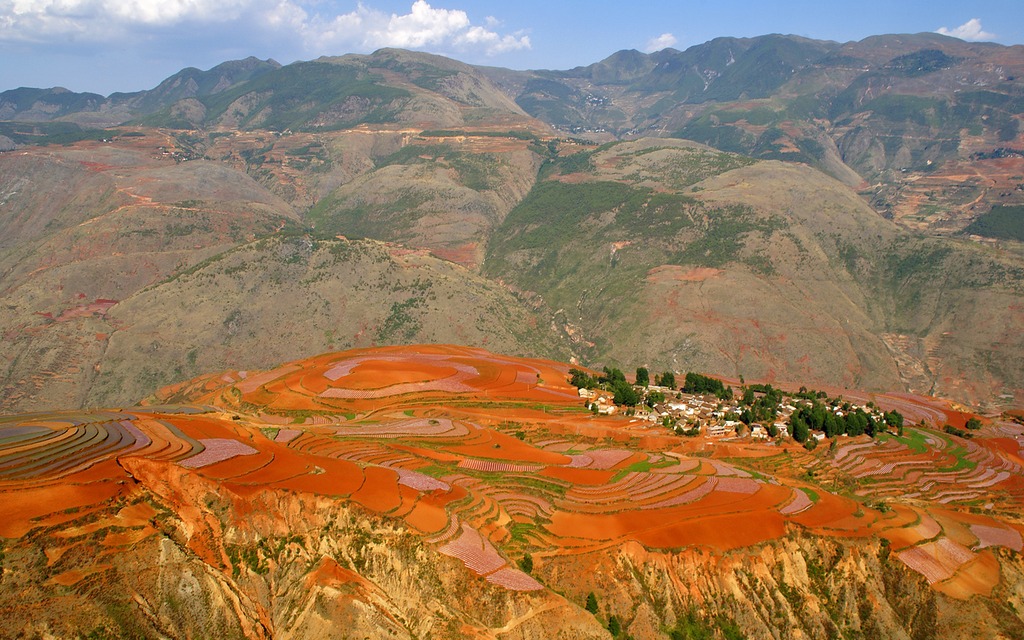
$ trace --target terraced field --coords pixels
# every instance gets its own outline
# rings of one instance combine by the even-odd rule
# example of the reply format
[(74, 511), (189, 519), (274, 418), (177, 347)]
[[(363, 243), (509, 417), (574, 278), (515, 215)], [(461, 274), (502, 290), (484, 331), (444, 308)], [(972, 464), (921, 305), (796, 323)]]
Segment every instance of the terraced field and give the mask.
[[(661, 427), (622, 417), (598, 417), (585, 410), (567, 379), (568, 364), (516, 359), (464, 347), (423, 346), (370, 349), (325, 355), (262, 372), (226, 371), (167, 388), (143, 406), (120, 410), (6, 417), (0, 425), (0, 535), (13, 540), (87, 513), (101, 513), (110, 500), (131, 495), (133, 482), (156, 486), (191, 473), (215, 482), (233, 496), (280, 492), (340, 500), (405, 526), (438, 554), (456, 559), (464, 571), (495, 586), (517, 592), (545, 590), (544, 580), (521, 569), (518, 560), (529, 553), (540, 567), (550, 560), (638, 543), (649, 549), (696, 548), (719, 554), (782, 538), (797, 530), (838, 538), (880, 537), (888, 541), (897, 559), (944, 593), (960, 598), (989, 593), (999, 582), (999, 572), (975, 570), (993, 564), (1000, 549), (1021, 552), (1024, 533), (1020, 515), (1024, 497), (1024, 449), (1020, 424), (994, 421), (967, 441), (923, 424), (874, 439), (841, 437), (810, 452), (799, 446), (715, 441), (677, 437)], [(108, 544), (88, 562), (65, 568), (58, 581), (69, 584), (103, 569), (111, 554), (158, 533), (145, 517), (125, 520), (123, 513), (104, 516), (88, 526), (107, 531)], [(201, 557), (216, 557), (217, 540), (194, 537), (189, 543)], [(46, 549), (57, 569), (67, 549)]]

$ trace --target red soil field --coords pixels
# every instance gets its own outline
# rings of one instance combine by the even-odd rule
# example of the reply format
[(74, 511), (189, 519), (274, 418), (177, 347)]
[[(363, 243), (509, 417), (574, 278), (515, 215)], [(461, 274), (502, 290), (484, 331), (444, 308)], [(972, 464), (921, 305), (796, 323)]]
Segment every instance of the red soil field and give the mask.
[(363, 474), (356, 464), (345, 461), (326, 458), (315, 458), (313, 470), (299, 476), (293, 477), (277, 482), (274, 486), (286, 489), (320, 495), (346, 497), (357, 491), (363, 482)]
[(4, 483), (0, 483), (3, 498), (0, 502), (0, 536), (7, 538), (17, 538), (23, 536), (37, 524), (33, 521), (54, 513), (104, 504), (125, 491), (125, 487), (117, 483), (126, 476), (113, 460), (108, 460), (88, 470), (62, 478), (59, 483), (15, 490), (7, 490)]
[(459, 455), (531, 463), (558, 465), (568, 464), (570, 460), (568, 456), (539, 449), (529, 444), (507, 435), (487, 429), (481, 431), (482, 440), (477, 444), (458, 446), (444, 446), (445, 450)]
[(457, 375), (458, 371), (452, 367), (438, 366), (432, 366), (426, 363), (420, 364), (414, 369), (409, 367), (408, 362), (398, 361), (364, 360), (358, 364), (345, 376), (332, 382), (332, 386), (339, 386), (349, 389), (379, 389), (398, 384), (433, 381)]
[(781, 536), (784, 532), (784, 518), (776, 511), (764, 506), (772, 503), (773, 497), (735, 499), (712, 495), (692, 506), (646, 511), (625, 511), (617, 514), (595, 515), (558, 512), (554, 516), (548, 530), (556, 536), (594, 540), (634, 539), (649, 547), (670, 548), (692, 545), (724, 550), (746, 546)]
[(374, 511), (381, 513), (391, 511), (399, 507), (401, 503), (401, 498), (399, 494), (398, 476), (394, 471), (380, 467), (368, 467), (363, 470), (364, 481), (361, 487), (351, 495), (351, 499)]
[[(216, 567), (220, 561), (220, 523), (202, 502), (212, 492), (232, 504), (237, 521), (263, 516), (255, 506), (263, 494), (294, 493), (328, 497), (406, 524), (436, 551), (459, 557), (478, 578), (511, 590), (533, 590), (535, 581), (506, 563), (529, 548), (538, 553), (583, 553), (605, 547), (672, 549), (695, 547), (719, 553), (783, 537), (794, 527), (822, 536), (887, 538), (897, 558), (932, 581), (934, 587), (958, 597), (990, 592), (999, 579), (998, 562), (990, 547), (1022, 550), (1021, 527), (994, 514), (1019, 510), (1024, 496), (1024, 461), (1012, 422), (965, 442), (925, 428), (914, 436), (923, 453), (896, 439), (840, 438), (834, 451), (825, 445), (810, 453), (799, 446), (683, 438), (652, 424), (642, 428), (623, 417), (596, 417), (583, 410), (575, 390), (566, 383), (568, 364), (513, 358), (449, 344), (365, 349), (319, 356), (264, 372), (223, 372), (173, 386), (194, 404), (215, 407), (190, 414), (154, 407), (128, 416), (37, 416), (0, 424), (0, 536), (17, 539), (36, 528), (60, 526), (66, 533), (105, 532), (102, 544), (110, 553), (153, 535), (154, 507), (142, 502), (108, 513), (112, 499), (130, 494), (133, 481), (199, 525), (188, 545)], [(879, 405), (960, 427), (969, 415), (938, 401), (896, 394), (870, 394)], [(307, 578), (326, 584), (350, 583), (359, 577), (326, 560)], [(15, 478), (10, 470), (36, 464), (39, 476)], [(987, 499), (996, 505), (993, 516), (969, 511)], [(48, 562), (57, 563), (68, 550), (59, 545), (47, 550)], [(70, 571), (59, 578), (72, 585), (84, 577)], [(873, 509), (875, 497), (886, 500), (887, 509)]]
[(539, 472), (539, 475), (566, 481), (573, 484), (584, 485), (602, 486), (609, 482), (616, 472), (610, 470), (582, 469), (566, 467), (551, 466), (546, 468)]

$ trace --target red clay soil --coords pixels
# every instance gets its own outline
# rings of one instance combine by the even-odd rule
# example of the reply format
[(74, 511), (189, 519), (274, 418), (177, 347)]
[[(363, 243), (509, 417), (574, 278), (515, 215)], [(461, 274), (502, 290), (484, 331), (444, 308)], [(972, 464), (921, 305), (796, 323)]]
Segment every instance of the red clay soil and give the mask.
[(712, 452), (712, 457), (717, 459), (724, 458), (759, 458), (768, 457), (779, 455), (780, 451), (778, 448), (761, 445), (752, 445), (725, 443), (714, 445)]
[[(298, 363), (292, 363), (265, 373), (253, 372), (245, 379), (233, 385), (243, 392), (246, 402), (275, 409), (323, 409), (331, 406), (366, 411), (377, 410), (390, 404), (387, 399), (315, 398), (316, 394), (333, 385), (316, 379), (331, 369), (355, 361), (355, 367), (337, 380), (337, 385), (355, 390), (385, 390), (390, 386), (434, 380), (441, 384), (455, 373), (461, 378), (467, 366), (479, 372), (463, 382), (481, 391), (483, 398), (516, 396), (521, 399), (552, 403), (578, 403), (575, 391), (565, 380), (566, 366), (552, 361), (513, 359), (476, 349), (449, 345), (417, 345), (412, 346), (359, 349), (337, 354), (327, 354)], [(193, 398), (197, 403), (220, 403), (222, 389), (232, 384), (218, 378), (212, 388), (204, 383)], [(403, 394), (402, 400), (409, 401), (421, 394)], [(427, 397), (439, 396), (437, 390), (422, 394)], [(538, 372), (545, 383), (538, 386), (536, 379)], [(183, 389), (193, 389), (197, 386), (183, 385)], [(528, 378), (530, 383), (518, 381)]]
[(324, 556), (315, 569), (306, 575), (306, 589), (310, 590), (316, 585), (327, 586), (336, 588), (343, 585), (352, 584), (364, 585), (366, 581), (362, 577), (348, 569), (341, 567), (332, 557)]
[(71, 587), (87, 577), (112, 569), (114, 565), (108, 564), (97, 564), (89, 567), (73, 569), (54, 576), (50, 580), (59, 585), (67, 587)]
[[(851, 500), (830, 494), (826, 492), (818, 491), (819, 499), (811, 508), (792, 517), (791, 520), (812, 530), (819, 531), (826, 529), (833, 531), (837, 529), (856, 530), (863, 527), (867, 522), (861, 522), (859, 526), (850, 520), (859, 508), (859, 504)], [(843, 523), (842, 527), (837, 525)]]
[(57, 483), (29, 488), (21, 488), (9, 491), (5, 483), (0, 483), (0, 491), (3, 495), (0, 505), (0, 536), (18, 539), (40, 523), (35, 521), (53, 513), (105, 504), (126, 491), (126, 486), (118, 483), (127, 476), (114, 460), (107, 460), (81, 472), (63, 477)]
[(704, 546), (723, 551), (749, 546), (781, 537), (785, 534), (785, 518), (773, 509), (760, 512), (711, 516), (688, 522), (675, 522), (645, 531), (636, 537), (639, 542), (651, 547), (669, 548), (680, 546), (679, 542), (692, 546)]
[(951, 578), (933, 585), (935, 589), (954, 598), (965, 600), (975, 595), (989, 596), (1000, 580), (1000, 567), (998, 561), (990, 550), (983, 550), (972, 560), (960, 567)]
[(351, 499), (378, 513), (383, 513), (391, 511), (397, 508), (401, 505), (397, 473), (390, 469), (379, 467), (368, 467), (363, 470), (365, 481), (359, 489), (351, 495)]
[(274, 455), (267, 451), (259, 451), (251, 455), (241, 455), (205, 466), (198, 469), (199, 473), (207, 477), (224, 480), (240, 478), (251, 474), (271, 465), (274, 461)]
[(456, 369), (450, 366), (437, 365), (425, 362), (421, 363), (406, 361), (363, 360), (352, 369), (348, 374), (333, 382), (331, 386), (353, 389), (383, 389), (398, 384), (441, 380), (455, 375), (459, 373)]
[(144, 502), (140, 502), (122, 508), (117, 514), (116, 519), (118, 526), (131, 527), (135, 527), (147, 525), (152, 518), (157, 515), (157, 511), (151, 504)]
[(463, 456), (443, 451), (430, 449), (403, 444), (394, 443), (392, 446), (392, 450), (405, 452), (422, 459), (444, 463), (457, 463), (465, 457)]
[[(693, 546), (719, 550), (735, 549), (786, 535), (787, 522), (821, 535), (849, 537), (882, 535), (899, 551), (930, 541), (965, 547), (1019, 545), (1014, 532), (1024, 531), (992, 516), (965, 513), (955, 507), (921, 507), (888, 500), (893, 509), (883, 514), (810, 483), (819, 500), (793, 516), (780, 513), (793, 499), (792, 486), (757, 481), (743, 474), (774, 464), (758, 459), (790, 451), (793, 462), (778, 472), (802, 477), (805, 464), (820, 464), (826, 452), (807, 453), (800, 447), (677, 437), (655, 426), (641, 430), (625, 418), (595, 417), (580, 410), (581, 400), (565, 381), (567, 364), (512, 358), (464, 347), (425, 345), (356, 350), (284, 365), (269, 373), (217, 374), (175, 386), (197, 403), (225, 406), (225, 412), (198, 415), (142, 413), (131, 423), (153, 441), (142, 448), (118, 453), (123, 468), (113, 458), (64, 477), (0, 483), (0, 536), (17, 539), (35, 527), (67, 522), (66, 533), (83, 533), (73, 522), (89, 516), (93, 533), (109, 528), (104, 541), (110, 553), (153, 534), (149, 521), (156, 511), (143, 503), (102, 515), (106, 504), (135, 487), (124, 469), (197, 526), (188, 545), (215, 566), (221, 561), (220, 522), (201, 507), (202, 496), (219, 487), (239, 523), (254, 515), (258, 494), (277, 491), (331, 496), (405, 522), (415, 531), (441, 539), (453, 522), (466, 523), (500, 545), (509, 539), (508, 522), (544, 523), (536, 534), (564, 552), (635, 542), (660, 549)], [(998, 563), (991, 552), (971, 553), (969, 562), (935, 587), (953, 594), (986, 593), (998, 578)], [(259, 451), (192, 470), (170, 461), (191, 454), (193, 444), (174, 433), (169, 424), (195, 440), (229, 439)], [(268, 425), (257, 416), (277, 413), (283, 425), (293, 421), (285, 409), (312, 409), (320, 423), (307, 425), (288, 443), (274, 442), (260, 432)], [(894, 395), (874, 396), (879, 406), (907, 407), (940, 421), (961, 424), (967, 415), (941, 402)], [(979, 438), (974, 442), (996, 454), (995, 463), (979, 462), (978, 474), (1006, 461), (1022, 464), (1019, 444), (1012, 438)], [(873, 449), (855, 469), (836, 469), (836, 473), (860, 472), (917, 458), (897, 447), (887, 445)], [(1017, 473), (987, 489), (1001, 509), (1017, 505), (1024, 492), (1024, 479)], [(621, 473), (634, 463), (663, 460), (667, 452), (711, 454), (684, 460), (685, 467), (655, 468), (649, 472)], [(311, 579), (339, 584), (352, 581), (345, 570), (321, 563)], [(582, 452), (612, 468), (574, 468), (566, 450)], [(323, 398), (318, 395), (329, 388), (378, 393), (378, 398)], [(394, 395), (387, 389), (440, 380), (438, 389)], [(956, 462), (948, 452), (932, 451), (920, 457), (948, 467)], [(244, 412), (227, 391), (245, 386), (244, 401), (255, 404)], [(348, 410), (358, 414), (340, 426), (321, 424)], [(468, 461), (480, 468), (496, 465), (488, 474), (459, 467)], [(400, 484), (398, 469), (424, 472), (439, 481), (407, 473)], [(446, 391), (439, 386), (454, 378), (460, 390)], [(66, 429), (68, 418), (53, 417), (54, 428)], [(333, 383), (323, 374), (334, 369), (339, 374)], [(569, 492), (551, 490), (552, 483), (570, 487)], [(504, 431), (524, 431), (523, 441)]]
[(106, 547), (120, 547), (131, 546), (152, 535), (158, 533), (158, 530), (150, 526), (146, 526), (125, 531), (113, 532), (108, 532), (102, 541), (102, 545)]
[(550, 466), (539, 472), (538, 475), (566, 481), (576, 485), (597, 486), (602, 486), (608, 483), (617, 472), (612, 470), (584, 469), (559, 466)]
[(313, 470), (302, 475), (277, 482), (275, 486), (280, 488), (326, 496), (346, 497), (358, 490), (363, 483), (363, 473), (356, 464), (347, 461), (328, 458), (318, 457), (312, 460), (315, 466)]
[(788, 497), (788, 489), (778, 486), (766, 487), (754, 496), (740, 496), (716, 492), (692, 505), (642, 511), (625, 511), (613, 514), (587, 514), (556, 512), (546, 529), (557, 537), (596, 540), (633, 539), (649, 547), (670, 548), (692, 545), (705, 546), (721, 550), (737, 548), (780, 537), (785, 533), (785, 518), (772, 507)]
[(233, 483), (251, 486), (258, 490), (267, 485), (275, 485), (288, 479), (313, 472), (317, 461), (316, 457), (299, 455), (280, 445), (274, 446), (267, 444), (263, 444), (260, 449), (273, 455), (273, 463), (236, 478)]
[(465, 456), (518, 462), (557, 465), (569, 464), (572, 460), (565, 455), (540, 449), (530, 444), (508, 435), (488, 429), (480, 430), (485, 439), (476, 444), (459, 446), (445, 445), (444, 450)]
[(432, 248), (431, 253), (435, 256), (441, 259), (468, 267), (472, 268), (478, 265), (478, 243), (471, 242), (465, 244), (452, 247), (440, 248)]
[(1021, 446), (1019, 442), (1012, 438), (983, 438), (974, 441), (999, 452), (1006, 457), (1017, 464), (1024, 466), (1024, 458), (1021, 457)]
[(897, 551), (907, 548), (933, 538), (941, 532), (941, 528), (931, 528), (924, 524), (932, 522), (929, 516), (911, 507), (904, 505), (893, 505), (892, 517), (884, 521), (884, 529), (879, 532), (879, 536), (889, 540), (892, 550)]

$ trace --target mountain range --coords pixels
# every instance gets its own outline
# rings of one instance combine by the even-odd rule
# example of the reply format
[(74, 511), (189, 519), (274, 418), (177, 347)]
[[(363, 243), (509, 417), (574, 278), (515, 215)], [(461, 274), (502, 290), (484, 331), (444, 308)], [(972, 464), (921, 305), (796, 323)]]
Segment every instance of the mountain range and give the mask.
[(704, 371), (733, 378), (932, 393), (991, 408), (1017, 403), (1024, 392), (1023, 331), (1024, 241), (1024, 48), (971, 43), (933, 34), (877, 36), (844, 44), (777, 35), (745, 39), (721, 38), (683, 51), (619, 52), (593, 65), (564, 71), (521, 71), (473, 66), (434, 55), (390, 49), (288, 64), (249, 59), (179, 72), (150, 91), (102, 96), (55, 89), (16, 89), (0, 93), (0, 363), (0, 410), (17, 411), (126, 403), (171, 382), (217, 368), (256, 368), (337, 348), (430, 341), (480, 345), (514, 354), (575, 359), (584, 363)]

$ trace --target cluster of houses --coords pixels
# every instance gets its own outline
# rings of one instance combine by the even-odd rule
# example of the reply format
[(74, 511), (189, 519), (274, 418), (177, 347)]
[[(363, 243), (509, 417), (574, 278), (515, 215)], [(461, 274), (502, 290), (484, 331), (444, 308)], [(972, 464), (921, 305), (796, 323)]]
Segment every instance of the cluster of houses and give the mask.
[[(782, 439), (790, 436), (790, 421), (792, 414), (802, 406), (811, 406), (811, 401), (787, 396), (778, 407), (778, 412), (771, 425), (757, 422), (748, 425), (736, 419), (745, 409), (735, 400), (724, 401), (713, 395), (690, 394), (670, 388), (651, 385), (647, 389), (648, 393), (659, 392), (666, 397), (665, 402), (655, 403), (653, 407), (642, 404), (634, 408), (620, 407), (613, 402), (613, 392), (600, 389), (578, 389), (579, 396), (585, 400), (587, 407), (601, 415), (627, 415), (654, 425), (670, 428), (675, 432), (717, 438), (749, 437), (756, 440)], [(879, 421), (883, 421), (883, 414), (877, 408), (859, 405), (850, 405), (841, 401), (832, 400), (825, 403), (826, 409), (841, 418), (845, 412), (860, 409), (872, 415)], [(824, 432), (812, 432), (811, 437), (819, 441), (826, 439)]]

